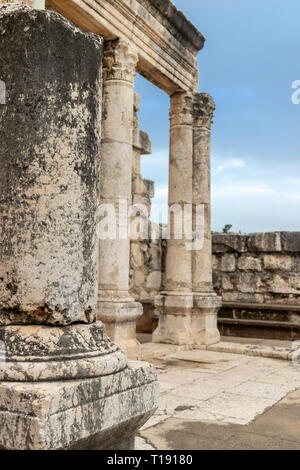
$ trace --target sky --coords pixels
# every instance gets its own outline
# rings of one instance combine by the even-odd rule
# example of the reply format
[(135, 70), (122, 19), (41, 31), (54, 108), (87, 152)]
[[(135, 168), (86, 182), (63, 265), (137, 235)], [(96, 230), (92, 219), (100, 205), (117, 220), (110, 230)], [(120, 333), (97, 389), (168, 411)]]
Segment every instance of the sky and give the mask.
[[(212, 229), (220, 231), (227, 224), (232, 224), (232, 231), (245, 233), (281, 230), (300, 230), (300, 104), (293, 104), (292, 95), (296, 93), (296, 98), (300, 98), (297, 89), (292, 89), (292, 83), (298, 80), (300, 86), (300, 1), (295, 0), (173, 0), (174, 5), (185, 14), (206, 38), (204, 49), (198, 55), (200, 78), (199, 92), (211, 93), (217, 105), (212, 133)], [(136, 82), (136, 91), (142, 95), (140, 117), (141, 128), (151, 135), (154, 154), (142, 157), (142, 177), (154, 180), (156, 184), (155, 204), (166, 203), (168, 190), (169, 96), (138, 75)]]

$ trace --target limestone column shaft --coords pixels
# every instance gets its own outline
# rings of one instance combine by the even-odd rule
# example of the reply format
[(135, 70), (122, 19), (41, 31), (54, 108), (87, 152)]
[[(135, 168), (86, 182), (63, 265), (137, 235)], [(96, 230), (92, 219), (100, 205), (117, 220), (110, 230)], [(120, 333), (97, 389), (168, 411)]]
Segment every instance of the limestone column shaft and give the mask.
[[(155, 301), (156, 306), (160, 313), (159, 324), (153, 335), (153, 341), (158, 342), (192, 345), (197, 346), (211, 344), (218, 342), (220, 337), (217, 327), (217, 312), (221, 304), (220, 298), (213, 292), (212, 281), (211, 227), (210, 218), (210, 136), (211, 122), (215, 107), (212, 98), (205, 94), (187, 95), (183, 94), (174, 96), (171, 103), (170, 158), (169, 191), (169, 207), (173, 204), (190, 207), (190, 215), (184, 210), (185, 219), (193, 222), (191, 232), (185, 235), (182, 240), (169, 240), (167, 251), (166, 276), (165, 291), (158, 296)], [(171, 233), (173, 236), (172, 220), (170, 220), (171, 228)]]
[[(190, 292), (192, 289), (191, 251), (186, 250), (186, 242), (183, 224), (185, 205), (192, 204), (193, 200), (192, 186), (193, 160), (193, 134), (192, 95), (185, 93), (177, 93), (171, 97), (170, 116), (170, 145), (169, 168), (169, 206), (170, 212), (169, 216), (170, 238), (168, 241), (166, 264), (166, 275), (165, 290), (172, 292)], [(180, 226), (176, 223), (176, 214), (177, 208), (179, 212), (178, 219)], [(176, 233), (179, 227), (182, 231), (182, 236)], [(174, 213), (172, 209), (176, 209)]]
[(193, 327), (195, 344), (202, 345), (214, 344), (220, 340), (220, 335), (217, 326), (217, 313), (221, 305), (221, 298), (217, 296), (213, 290), (212, 277), (212, 251), (211, 228), (211, 176), (210, 172), (211, 166), (211, 126), (215, 108), (215, 104), (211, 96), (204, 93), (194, 95), (194, 122), (193, 145), (194, 149), (193, 166), (193, 214), (195, 215), (197, 208), (203, 208), (200, 212), (204, 217), (198, 227), (194, 224), (196, 228), (196, 239), (200, 245), (193, 250), (193, 261), (192, 265), (193, 275), (194, 306)]
[(194, 98), (194, 151), (193, 184), (193, 195), (194, 215), (197, 207), (203, 205), (204, 223), (200, 228), (204, 232), (199, 237), (203, 242), (198, 250), (193, 250), (193, 288), (194, 292), (213, 292), (212, 275), (212, 248), (211, 225), (211, 131), (211, 127), (215, 106), (213, 99), (207, 94), (196, 94)]
[(192, 281), (192, 254), (186, 245), (187, 241), (184, 229), (184, 214), (186, 214), (186, 206), (192, 207), (193, 198), (192, 187), (193, 161), (193, 94), (179, 93), (171, 96), (170, 119), (170, 148), (169, 171), (169, 226), (170, 236), (167, 247), (165, 289), (155, 300), (156, 309), (160, 312), (159, 324), (153, 335), (153, 341), (158, 342), (178, 344), (193, 344), (191, 328), (191, 313), (193, 306)]
[[(135, 320), (143, 313), (141, 304), (134, 302), (129, 293), (130, 237), (126, 234), (127, 226), (127, 209), (132, 202), (132, 169), (133, 147), (133, 121), (134, 87), (135, 72), (138, 56), (134, 48), (122, 40), (116, 40), (105, 42), (103, 66), (103, 117), (101, 177), (100, 181), (101, 189), (101, 197), (100, 204), (111, 204), (116, 209), (117, 235), (115, 239), (100, 240), (99, 269), (99, 298), (98, 311), (99, 317), (106, 325), (108, 335), (122, 347), (124, 348), (130, 358), (137, 358), (139, 354), (139, 344), (135, 337)], [(125, 233), (121, 234), (120, 217), (123, 217)]]

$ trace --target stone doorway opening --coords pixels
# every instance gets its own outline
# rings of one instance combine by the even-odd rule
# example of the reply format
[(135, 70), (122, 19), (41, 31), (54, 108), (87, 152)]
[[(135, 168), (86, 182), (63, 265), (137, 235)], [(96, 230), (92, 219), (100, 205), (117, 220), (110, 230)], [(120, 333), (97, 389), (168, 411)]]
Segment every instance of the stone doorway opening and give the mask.
[[(169, 99), (168, 95), (140, 75), (137, 75), (135, 86), (137, 105), (134, 110), (134, 132), (132, 187), (133, 204), (142, 204), (146, 207), (149, 218), (149, 225), (148, 238), (143, 240), (131, 240), (130, 273), (130, 291), (135, 300), (141, 303), (143, 307), (143, 315), (137, 319), (137, 333), (147, 333), (147, 342), (152, 341), (152, 333), (158, 325), (158, 313), (155, 308), (155, 298), (163, 288), (165, 267), (166, 243), (152, 235), (160, 232), (160, 228), (168, 223), (168, 189), (169, 167), (169, 121), (168, 117)], [(151, 133), (150, 137), (144, 130)]]

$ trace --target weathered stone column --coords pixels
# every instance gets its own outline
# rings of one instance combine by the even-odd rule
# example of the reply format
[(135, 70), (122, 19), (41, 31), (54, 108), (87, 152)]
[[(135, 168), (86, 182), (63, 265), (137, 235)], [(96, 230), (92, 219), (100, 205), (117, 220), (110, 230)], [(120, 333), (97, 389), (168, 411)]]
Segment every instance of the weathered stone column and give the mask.
[(220, 337), (217, 327), (217, 312), (221, 304), (220, 298), (213, 292), (212, 282), (210, 206), (210, 128), (214, 105), (212, 99), (205, 95), (175, 94), (171, 100), (170, 161), (169, 184), (169, 206), (176, 204), (178, 208), (182, 210), (181, 221), (183, 235), (181, 239), (174, 240), (174, 223), (172, 214), (169, 221), (171, 238), (168, 242), (166, 268), (166, 291), (161, 293), (156, 299), (155, 304), (160, 313), (159, 324), (153, 335), (153, 341), (178, 344), (197, 345), (213, 344), (218, 341)]
[(202, 207), (204, 218), (203, 232), (199, 238), (201, 241), (199, 248), (192, 251), (193, 259), (193, 283), (195, 316), (194, 314), (193, 331), (196, 333), (195, 344), (206, 345), (217, 343), (220, 339), (220, 335), (217, 327), (217, 313), (221, 305), (221, 298), (217, 296), (213, 289), (212, 276), (212, 247), (211, 224), (211, 126), (215, 107), (215, 103), (210, 95), (203, 93), (194, 95), (194, 142), (193, 175), (193, 196), (194, 216), (197, 207)]
[(109, 204), (115, 208), (117, 220), (116, 238), (100, 240), (99, 275), (99, 292), (98, 317), (105, 323), (107, 331), (109, 337), (125, 350), (128, 357), (132, 359), (140, 358), (140, 345), (136, 338), (136, 319), (142, 315), (142, 305), (134, 301), (129, 292), (130, 239), (128, 233), (128, 209), (132, 202), (132, 178), (134, 82), (136, 74), (135, 70), (138, 59), (138, 55), (133, 47), (121, 40), (105, 42), (103, 66), (103, 124), (102, 147), (101, 184), (101, 204)]
[(117, 448), (130, 443), (137, 430), (150, 416), (158, 400), (157, 384), (153, 367), (136, 363), (129, 365), (123, 352), (107, 338), (103, 324), (95, 321), (98, 289), (98, 241), (96, 235), (96, 212), (99, 201), (100, 136), (102, 107), (101, 79), (102, 57), (102, 38), (79, 30), (61, 16), (51, 12), (32, 10), (26, 6), (8, 5), (0, 7), (0, 79), (6, 84), (6, 103), (0, 105), (0, 409), (0, 448), (15, 449)]
[[(193, 340), (191, 328), (191, 315), (193, 307), (192, 278), (192, 253), (186, 247), (186, 241), (183, 226), (183, 217), (185, 205), (192, 205), (193, 199), (192, 177), (193, 173), (193, 94), (177, 93), (171, 97), (170, 118), (170, 150), (169, 173), (169, 208), (173, 207), (177, 213), (171, 212), (169, 217), (170, 237), (167, 248), (165, 292), (156, 298), (156, 307), (160, 313), (159, 325), (153, 334), (153, 341), (180, 344), (192, 344)], [(174, 233), (181, 228), (182, 234)], [(178, 224), (174, 223), (178, 216)]]

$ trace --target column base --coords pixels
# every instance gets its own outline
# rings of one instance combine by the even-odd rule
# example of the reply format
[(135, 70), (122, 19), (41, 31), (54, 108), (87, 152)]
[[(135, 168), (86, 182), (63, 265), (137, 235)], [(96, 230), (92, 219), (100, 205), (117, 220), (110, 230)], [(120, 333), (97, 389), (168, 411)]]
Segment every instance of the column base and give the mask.
[(222, 304), (221, 298), (213, 293), (202, 294), (198, 293), (185, 293), (163, 292), (155, 298), (155, 305), (160, 314), (159, 323), (157, 328), (153, 334), (153, 342), (181, 345), (189, 345), (194, 347), (214, 344), (220, 341), (220, 334), (217, 327), (217, 313)]
[(159, 387), (154, 367), (145, 363), (127, 363), (124, 353), (107, 338), (103, 326), (100, 322), (92, 325), (73, 325), (65, 327), (17, 326), (0, 327), (1, 348), (0, 409), (0, 449), (17, 450), (96, 449), (132, 449), (134, 437), (138, 430), (153, 414), (159, 402)]
[(128, 444), (132, 449), (132, 439), (140, 427), (150, 418), (158, 404), (159, 396), (158, 384), (155, 371), (153, 367), (144, 363), (129, 364), (128, 368), (121, 372), (107, 376), (83, 380), (58, 382), (32, 383), (18, 383), (0, 382), (0, 449), (15, 450), (38, 450), (83, 449), (87, 450), (104, 449), (123, 449)]
[(142, 304), (131, 300), (121, 302), (119, 298), (118, 301), (108, 301), (100, 300), (98, 306), (98, 318), (104, 323), (108, 337), (125, 351), (127, 357), (132, 360), (139, 360), (141, 357), (141, 346), (136, 337), (136, 321), (143, 313), (143, 309)]

